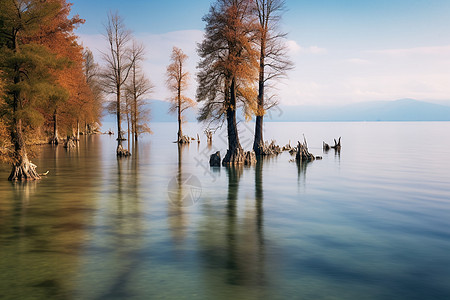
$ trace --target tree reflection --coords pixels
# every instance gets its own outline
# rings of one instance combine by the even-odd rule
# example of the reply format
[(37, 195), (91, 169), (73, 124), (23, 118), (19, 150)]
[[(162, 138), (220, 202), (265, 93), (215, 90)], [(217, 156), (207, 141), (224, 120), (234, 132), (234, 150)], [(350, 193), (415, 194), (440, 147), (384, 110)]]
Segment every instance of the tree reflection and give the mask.
[[(255, 168), (255, 203), (253, 207), (245, 207), (243, 218), (239, 218), (238, 199), (240, 178), (244, 170), (242, 167), (227, 167), (228, 183), (227, 210), (226, 231), (226, 255), (227, 283), (234, 285), (262, 285), (265, 277), (264, 262), (263, 203), (262, 168), (262, 162), (258, 162)], [(251, 170), (246, 168), (246, 172)]]
[(302, 181), (300, 180), (302, 179), (305, 184), (306, 178), (306, 172), (309, 164), (313, 162), (307, 161), (296, 161), (297, 168), (298, 172), (298, 182)]
[(184, 211), (184, 204), (187, 191), (186, 188), (187, 188), (184, 184), (183, 171), (182, 167), (183, 153), (187, 148), (187, 144), (178, 143), (178, 162), (176, 176), (176, 185), (169, 188), (176, 190), (170, 190), (172, 196), (171, 201), (168, 201), (168, 220), (171, 233), (174, 244), (178, 246), (182, 245), (185, 238), (186, 233), (185, 233), (187, 222), (186, 217)]

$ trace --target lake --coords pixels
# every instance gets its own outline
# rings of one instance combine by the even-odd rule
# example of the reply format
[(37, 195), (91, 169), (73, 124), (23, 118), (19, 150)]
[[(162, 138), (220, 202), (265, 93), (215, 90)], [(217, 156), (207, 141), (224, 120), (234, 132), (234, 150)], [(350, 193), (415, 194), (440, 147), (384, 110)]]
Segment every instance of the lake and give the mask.
[[(7, 182), (10, 166), (0, 164), (0, 299), (409, 299), (450, 299), (450, 122), (371, 123), (279, 123), (265, 123), (265, 140), (275, 139), (280, 146), (307, 138), (309, 151), (324, 158), (298, 166), (288, 152), (259, 162), (256, 166), (237, 168), (209, 168), (209, 154), (220, 150), (223, 158), (226, 148), (225, 127), (213, 136), (213, 147), (208, 147), (200, 124), (185, 124), (185, 134), (201, 136), (201, 142), (180, 148), (174, 143), (177, 127), (175, 123), (151, 123), (154, 134), (143, 137), (131, 150), (132, 158), (117, 159), (115, 155), (115, 137), (105, 135), (82, 137), (77, 150), (68, 152), (63, 147), (41, 146), (34, 161), (40, 173), (48, 170), (49, 174), (39, 182), (21, 183)], [(252, 143), (253, 123), (240, 122), (241, 145), (249, 149)], [(342, 151), (322, 153), (322, 140), (331, 143), (342, 135)]]

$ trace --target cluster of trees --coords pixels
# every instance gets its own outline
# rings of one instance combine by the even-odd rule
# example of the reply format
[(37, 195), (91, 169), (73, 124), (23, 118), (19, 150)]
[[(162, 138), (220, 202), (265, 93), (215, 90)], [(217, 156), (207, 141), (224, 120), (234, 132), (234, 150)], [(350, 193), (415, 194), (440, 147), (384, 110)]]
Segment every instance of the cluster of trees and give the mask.
[(1, 80), (0, 121), (0, 146), (7, 155), (1, 155), (2, 159), (10, 160), (14, 164), (9, 180), (23, 180), (38, 179), (39, 175), (28, 158), (30, 142), (34, 139), (50, 136), (53, 143), (59, 143), (60, 134), (77, 137), (80, 133), (80, 124), (87, 125), (99, 121), (102, 108), (100, 87), (96, 72), (97, 67), (90, 52), (78, 43), (73, 30), (85, 21), (76, 16), (69, 18), (71, 4), (63, 0), (1, 0), (0, 5), (0, 76)]
[(270, 88), (273, 80), (286, 75), (286, 71), (293, 67), (287, 55), (287, 49), (284, 43), (285, 34), (279, 31), (278, 26), (285, 4), (283, 0), (217, 0), (210, 8), (209, 12), (204, 18), (206, 24), (204, 41), (198, 46), (198, 52), (201, 58), (199, 65), (197, 96), (197, 101), (203, 103), (198, 120), (210, 122), (227, 120), (228, 150), (223, 162), (225, 164), (235, 164), (244, 162), (244, 153), (239, 141), (236, 120), (236, 109), (241, 104), (246, 117), (256, 116), (255, 135), (253, 149), (257, 155), (265, 155), (263, 136), (263, 118), (267, 110), (276, 103), (274, 95), (268, 96), (266, 89)]
[[(146, 123), (149, 113), (145, 108), (145, 97), (149, 96), (154, 87), (142, 70), (145, 48), (133, 36), (117, 13), (108, 13), (105, 37), (108, 43), (108, 50), (101, 54), (105, 65), (100, 68), (95, 62), (92, 53), (79, 44), (73, 30), (85, 21), (77, 16), (69, 18), (71, 4), (63, 0), (1, 0), (0, 5), (0, 150), (3, 158), (8, 157), (14, 166), (9, 180), (39, 179), (34, 165), (29, 161), (27, 148), (32, 137), (49, 137), (52, 143), (59, 144), (61, 134), (78, 140), (82, 124), (87, 132), (89, 125), (99, 121), (102, 109), (102, 98), (104, 94), (115, 97), (107, 108), (117, 116), (117, 156), (129, 156), (130, 141), (127, 149), (123, 148), (124, 133), (121, 120), (126, 119), (128, 127), (128, 140), (137, 141), (139, 133), (151, 132)], [(211, 123), (226, 121), (228, 134), (228, 150), (223, 163), (242, 163), (244, 153), (239, 141), (236, 119), (237, 108), (241, 105), (247, 118), (257, 116), (253, 149), (257, 155), (265, 155), (263, 139), (263, 118), (267, 110), (276, 103), (275, 97), (267, 92), (273, 80), (286, 75), (286, 71), (292, 68), (284, 42), (285, 34), (279, 31), (278, 27), (285, 5), (284, 0), (216, 0), (203, 18), (206, 23), (204, 41), (198, 45), (198, 53), (201, 59), (198, 65), (196, 99), (201, 105), (198, 120)], [(166, 84), (172, 94), (170, 111), (176, 113), (179, 125), (177, 139), (179, 143), (188, 142), (182, 131), (183, 112), (197, 103), (185, 95), (190, 75), (185, 69), (187, 57), (181, 49), (174, 47), (166, 73)]]
[(105, 37), (108, 42), (108, 51), (101, 54), (105, 63), (100, 75), (102, 87), (105, 92), (115, 97), (115, 101), (110, 102), (109, 111), (116, 114), (118, 135), (117, 139), (118, 143), (116, 151), (119, 157), (130, 155), (130, 143), (128, 143), (128, 150), (123, 148), (122, 143), (125, 139), (123, 136), (122, 123), (122, 118), (125, 114), (128, 126), (128, 141), (130, 141), (130, 134), (134, 135), (132, 140), (137, 141), (139, 134), (145, 132), (151, 132), (145, 122), (148, 118), (148, 112), (144, 107), (144, 97), (149, 95), (153, 89), (153, 85), (145, 75), (142, 69), (142, 63), (144, 59), (144, 47), (133, 38), (131, 31), (127, 29), (122, 18), (116, 13), (108, 13), (108, 21), (105, 27), (106, 31)]

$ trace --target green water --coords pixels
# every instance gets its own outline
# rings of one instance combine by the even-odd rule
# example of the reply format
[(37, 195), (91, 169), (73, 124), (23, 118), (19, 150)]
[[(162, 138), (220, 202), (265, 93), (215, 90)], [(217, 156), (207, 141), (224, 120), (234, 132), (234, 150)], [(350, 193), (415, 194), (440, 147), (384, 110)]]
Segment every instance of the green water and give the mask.
[[(233, 169), (208, 167), (209, 154), (219, 150), (224, 156), (226, 136), (218, 130), (211, 148), (203, 141), (179, 149), (172, 141), (176, 136), (176, 124), (152, 124), (154, 135), (145, 137), (133, 148), (131, 158), (116, 160), (114, 137), (104, 136), (83, 137), (76, 151), (68, 152), (62, 147), (43, 146), (34, 160), (39, 172), (50, 171), (48, 176), (35, 183), (16, 184), (6, 181), (11, 167), (0, 164), (0, 212), (0, 299), (378, 299), (450, 299), (450, 160), (449, 122), (434, 123), (267, 123), (265, 130), (266, 139), (275, 138), (281, 145), (307, 136), (311, 153), (323, 156), (323, 160), (298, 166), (288, 153), (262, 161), (255, 166)], [(329, 142), (342, 135), (342, 153), (322, 153), (322, 140)], [(241, 143), (248, 149), (251, 144), (251, 128), (240, 123)], [(197, 124), (187, 124), (185, 132), (193, 136), (203, 131)]]

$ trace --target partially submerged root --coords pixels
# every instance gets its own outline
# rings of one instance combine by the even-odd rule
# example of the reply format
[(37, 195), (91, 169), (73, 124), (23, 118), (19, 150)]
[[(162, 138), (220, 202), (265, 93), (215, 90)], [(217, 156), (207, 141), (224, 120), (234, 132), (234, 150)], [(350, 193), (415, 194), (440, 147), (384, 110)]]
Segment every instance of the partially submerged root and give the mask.
[(56, 136), (52, 137), (49, 141), (49, 144), (56, 145), (58, 145), (60, 142), (60, 140), (58, 136)]
[(65, 142), (64, 147), (65, 148), (68, 150), (72, 150), (72, 149), (76, 148), (76, 144), (72, 138), (70, 138)]
[(37, 180), (41, 178), (39, 174), (37, 173), (36, 168), (37, 166), (35, 165), (27, 159), (23, 159), (20, 163), (14, 163), (13, 168), (8, 180), (13, 181), (24, 181)]
[(119, 145), (116, 152), (118, 157), (126, 157), (131, 156), (131, 154), (128, 150), (123, 148), (122, 145)]
[(242, 148), (236, 148), (238, 149), (231, 150), (227, 150), (227, 152), (222, 162), (222, 165), (226, 166), (227, 165), (253, 165), (257, 163), (255, 152), (253, 151), (249, 151), (245, 152)]

